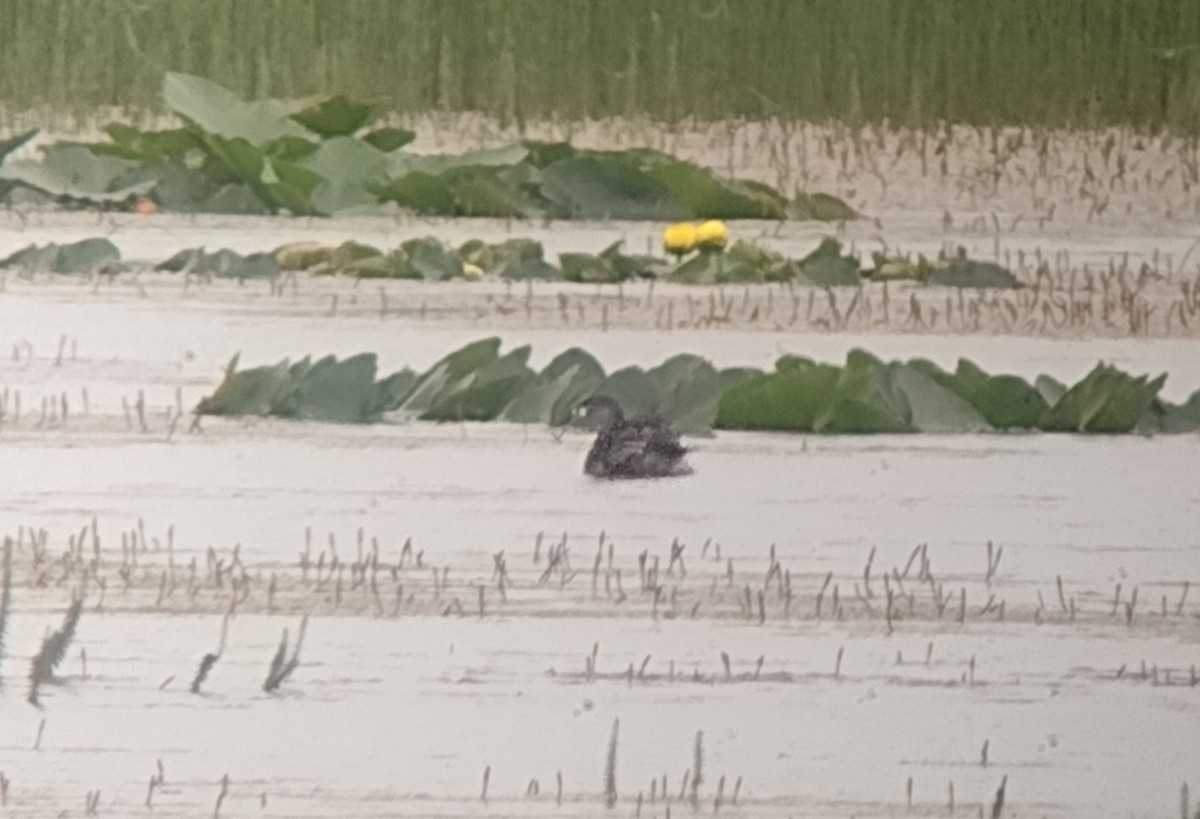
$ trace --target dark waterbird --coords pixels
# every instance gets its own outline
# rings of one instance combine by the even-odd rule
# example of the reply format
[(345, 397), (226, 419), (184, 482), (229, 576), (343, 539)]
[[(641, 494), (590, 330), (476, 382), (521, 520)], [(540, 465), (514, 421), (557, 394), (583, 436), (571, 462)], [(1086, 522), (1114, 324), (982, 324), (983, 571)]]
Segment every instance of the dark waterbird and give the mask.
[(679, 435), (658, 419), (642, 416), (626, 419), (619, 404), (609, 396), (592, 396), (580, 405), (580, 424), (589, 429), (598, 430), (598, 435), (586, 458), (584, 472), (594, 477), (609, 479), (659, 478), (690, 474), (691, 470), (682, 460), (688, 449), (680, 443)]

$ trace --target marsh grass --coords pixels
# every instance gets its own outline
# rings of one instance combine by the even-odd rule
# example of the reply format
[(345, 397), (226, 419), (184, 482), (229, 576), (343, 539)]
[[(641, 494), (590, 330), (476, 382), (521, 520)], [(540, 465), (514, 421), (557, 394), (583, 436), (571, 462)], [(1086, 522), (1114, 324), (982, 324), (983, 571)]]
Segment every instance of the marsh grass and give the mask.
[(89, 0), (12, 0), (0, 6), (0, 24), (9, 46), (0, 54), (0, 98), (19, 108), (44, 107), (63, 114), (113, 105), (148, 110), (158, 107), (161, 76), (168, 69), (205, 75), (245, 94), (296, 97), (331, 91), (379, 101), (388, 111), (475, 110), (510, 119), (554, 117), (578, 121), (602, 116), (648, 114), (667, 122), (684, 116), (908, 121), (919, 125), (944, 119), (977, 123), (1028, 122), (1085, 127), (1114, 122), (1195, 130), (1200, 124), (1200, 5), (1170, 0), (996, 1), (982, 9), (934, 0), (896, 0), (872, 5), (870, 13), (838, 0), (735, 0), (705, 4), (679, 0), (566, 0), (549, 4), (526, 0), (358, 0), (349, 14), (341, 4), (315, 0), (213, 0), (207, 3), (96, 3)]
[(35, 706), (40, 705), (38, 690), (41, 685), (52, 680), (54, 676), (54, 671), (64, 658), (74, 637), (83, 608), (83, 599), (81, 595), (74, 599), (67, 611), (61, 628), (48, 634), (43, 640), (39, 651), (32, 661), (30, 672), (30, 686), (27, 701)]

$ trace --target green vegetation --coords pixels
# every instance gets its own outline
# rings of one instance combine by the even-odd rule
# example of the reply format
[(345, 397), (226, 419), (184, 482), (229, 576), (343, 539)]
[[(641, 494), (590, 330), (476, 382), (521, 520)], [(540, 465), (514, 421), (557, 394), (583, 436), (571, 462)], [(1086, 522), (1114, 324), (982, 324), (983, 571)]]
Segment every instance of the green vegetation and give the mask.
[[(577, 149), (569, 144), (531, 142), (458, 154), (419, 155), (403, 149), (415, 136), (409, 130), (370, 127), (381, 113), (376, 106), (336, 96), (315, 103), (267, 99), (248, 102), (207, 78), (168, 72), (163, 83), (163, 100), (184, 125), (166, 130), (145, 131), (117, 122), (104, 128), (109, 141), (94, 143), (58, 143), (45, 149), (40, 159), (15, 160), (0, 168), (0, 192), (10, 201), (54, 202), (66, 206), (139, 207), (189, 212), (288, 213), (295, 215), (384, 212), (389, 204), (422, 214), (508, 218), (602, 219), (793, 218), (841, 220), (857, 215), (844, 203), (828, 195), (798, 193), (794, 202), (760, 182), (718, 178), (712, 171), (652, 149), (601, 151)], [(23, 133), (0, 146), (0, 160), (30, 137)]]
[[(304, 271), (317, 275), (343, 275), (369, 279), (409, 279), (433, 281), (488, 278), (511, 281), (537, 280), (585, 283), (616, 283), (638, 279), (701, 285), (780, 282), (812, 287), (859, 286), (864, 280), (879, 281), (904, 279), (920, 283), (969, 288), (1020, 288), (1014, 273), (993, 263), (968, 260), (961, 248), (955, 255), (936, 259), (875, 256), (876, 268), (864, 268), (857, 258), (845, 254), (841, 242), (826, 236), (816, 249), (802, 259), (790, 259), (748, 240), (739, 239), (727, 250), (704, 250), (669, 261), (656, 255), (624, 253), (622, 240), (597, 253), (568, 252), (559, 255), (558, 264), (548, 261), (540, 241), (519, 237), (492, 244), (473, 239), (455, 248), (432, 236), (407, 240), (389, 251), (351, 240), (340, 245), (296, 243), (245, 255), (226, 249), (187, 248), (152, 266), (153, 271), (190, 274), (201, 278), (276, 279), (282, 272)], [(120, 264), (120, 250), (107, 239), (93, 238), (70, 244), (29, 245), (0, 260), (0, 270), (12, 270), (24, 275), (43, 273), (86, 275), (99, 272), (116, 273), (129, 266)]]
[(376, 356), (365, 353), (340, 362), (330, 357), (238, 371), (236, 355), (219, 387), (197, 407), (198, 414), (273, 416), (342, 422), (372, 422), (388, 416), (429, 421), (493, 421), (565, 425), (589, 395), (614, 397), (628, 415), (658, 415), (682, 431), (701, 434), (718, 429), (853, 434), (892, 433), (968, 433), (1004, 430), (1093, 433), (1200, 431), (1200, 390), (1178, 407), (1156, 397), (1166, 378), (1134, 377), (1102, 363), (1070, 389), (1043, 376), (1034, 385), (1014, 375), (990, 375), (963, 358), (952, 374), (925, 360), (886, 363), (862, 350), (851, 351), (842, 367), (793, 356), (782, 356), (771, 373), (745, 368), (718, 369), (699, 356), (680, 354), (653, 368), (625, 367), (608, 375), (594, 357), (575, 347), (560, 354), (539, 372), (529, 367), (530, 348), (526, 346), (502, 354), (500, 338), (487, 338), (452, 352), (421, 375), (406, 369), (377, 381)]
[(79, 114), (103, 106), (157, 108), (161, 73), (167, 69), (208, 76), (246, 96), (298, 97), (331, 92), (375, 100), (390, 111), (478, 110), (509, 120), (552, 117), (577, 120), (618, 114), (675, 121), (688, 116), (891, 121), (930, 126), (944, 119), (979, 124), (1014, 122), (1064, 126), (1125, 125), (1200, 130), (1200, 4), (1170, 0), (997, 0), (982, 7), (939, 0), (886, 0), (869, 7), (833, 0), (606, 0), (491, 0), (357, 0), (351, 5), (323, 0), (213, 0), (203, 3), (67, 0), (11, 0), (0, 6), (0, 24), (8, 45), (0, 54), (0, 99), (21, 110), (43, 106)]

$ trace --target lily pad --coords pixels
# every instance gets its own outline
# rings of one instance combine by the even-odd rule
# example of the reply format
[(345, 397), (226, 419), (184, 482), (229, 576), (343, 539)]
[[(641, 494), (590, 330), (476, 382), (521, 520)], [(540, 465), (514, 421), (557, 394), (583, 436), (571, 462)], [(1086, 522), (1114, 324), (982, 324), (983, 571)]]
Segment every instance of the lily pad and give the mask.
[(858, 261), (850, 256), (842, 256), (842, 244), (834, 238), (826, 237), (820, 243), (818, 247), (799, 262), (801, 278), (812, 284), (823, 287), (844, 286), (857, 286), (861, 281), (861, 267)]
[(830, 195), (822, 193), (807, 194), (798, 192), (794, 198), (786, 207), (786, 215), (792, 219), (803, 220), (832, 221), (846, 221), (858, 218), (859, 214), (842, 200)]
[(1134, 377), (1102, 362), (1081, 381), (1070, 388), (1039, 420), (1038, 427), (1045, 431), (1072, 432), (1120, 433), (1132, 430), (1150, 407), (1166, 379), (1165, 373), (1152, 380), (1146, 376)]
[(657, 382), (639, 367), (632, 366), (615, 371), (597, 388), (596, 393), (610, 397), (617, 401), (626, 416), (630, 417), (656, 414), (663, 400)]
[(420, 416), (421, 420), (450, 421), (493, 421), (519, 391), (534, 375), (527, 365), (531, 350), (529, 346), (524, 346), (488, 362), (450, 384), (437, 394), (436, 398)]
[(555, 357), (542, 371), (522, 385), (502, 412), (500, 418), (507, 421), (521, 423), (543, 422), (556, 426), (564, 425), (570, 420), (579, 404), (595, 391), (605, 379), (604, 370), (592, 355), (578, 348), (572, 348)]
[(748, 186), (742, 183), (721, 181), (710, 171), (688, 162), (671, 161), (653, 166), (647, 170), (648, 176), (662, 184), (687, 211), (694, 218), (755, 219), (779, 219), (785, 217), (785, 203), (782, 197), (769, 188)]
[(86, 147), (75, 145), (47, 147), (40, 162), (29, 160), (13, 162), (0, 167), (0, 178), (33, 188), (53, 197), (62, 197), (99, 203), (121, 202), (150, 191), (157, 183), (151, 180), (116, 188), (113, 183), (134, 167), (134, 163), (111, 156), (97, 156)]
[(920, 369), (897, 363), (890, 365), (897, 387), (903, 391), (911, 409), (912, 425), (921, 432), (958, 434), (988, 431), (992, 429), (986, 418), (969, 402), (951, 390), (936, 381)]
[(387, 164), (387, 155), (371, 145), (348, 136), (335, 136), (323, 142), (317, 150), (300, 161), (299, 165), (318, 175), (321, 179), (312, 190), (310, 200), (313, 208), (322, 213), (333, 214), (353, 209), (374, 208), (379, 204), (375, 192), (367, 190), (384, 174)]
[(551, 204), (551, 214), (557, 218), (582, 219), (620, 218), (638, 220), (648, 219), (669, 221), (688, 218), (690, 213), (665, 184), (648, 175), (629, 160), (592, 156), (579, 156), (558, 161), (543, 169), (540, 193)]
[(441, 359), (419, 377), (414, 387), (399, 409), (402, 413), (418, 416), (426, 412), (438, 402), (443, 391), (452, 389), (462, 380), (499, 358), (500, 338), (493, 337), (471, 343)]
[(409, 130), (389, 127), (384, 127), (372, 131), (362, 136), (362, 141), (386, 153), (390, 153), (401, 148), (415, 140), (416, 136), (415, 132)]
[(167, 71), (164, 79), (162, 95), (166, 106), (187, 121), (196, 125), (209, 134), (231, 139), (241, 139), (255, 146), (262, 146), (281, 137), (290, 136), (313, 139), (313, 133), (291, 118), (298, 105), (274, 99), (246, 102), (237, 95), (213, 81), (197, 76)]
[(376, 393), (375, 379), (377, 368), (376, 356), (372, 353), (363, 353), (339, 362), (333, 355), (322, 359), (295, 376), (285, 398), (277, 398), (272, 410), (273, 415), (309, 420), (353, 423), (371, 420)]
[(848, 353), (846, 364), (839, 373), (830, 401), (817, 416), (813, 429), (819, 432), (848, 433), (899, 433), (916, 431), (912, 423), (912, 409), (907, 396), (897, 383), (894, 371), (874, 356), (856, 348)]
[(350, 136), (378, 117), (378, 110), (375, 105), (352, 100), (339, 94), (293, 114), (291, 118), (308, 130), (325, 138)]
[(0, 139), (0, 163), (3, 163), (7, 156), (24, 145), (38, 133), (39, 129), (34, 128), (5, 139)]
[(235, 355), (227, 367), (224, 379), (211, 396), (201, 399), (195, 411), (200, 414), (241, 416), (252, 415), (266, 416), (270, 414), (278, 398), (289, 389), (291, 382), (290, 366), (287, 359), (273, 366), (261, 367), (241, 371), (237, 371), (239, 356)]
[(812, 432), (834, 393), (840, 374), (840, 368), (830, 365), (818, 364), (806, 359), (790, 358), (776, 363), (775, 373), (751, 377), (727, 390), (720, 396), (714, 425), (718, 428), (746, 430)]

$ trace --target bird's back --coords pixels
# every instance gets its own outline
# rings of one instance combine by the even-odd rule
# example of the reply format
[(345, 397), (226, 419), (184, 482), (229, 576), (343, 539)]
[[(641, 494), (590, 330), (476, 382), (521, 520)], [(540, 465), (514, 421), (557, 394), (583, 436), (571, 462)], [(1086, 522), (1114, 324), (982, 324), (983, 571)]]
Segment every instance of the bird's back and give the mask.
[(678, 434), (656, 419), (641, 417), (616, 423), (600, 433), (588, 454), (585, 464), (585, 472), (595, 477), (608, 478), (654, 478), (683, 474), (687, 471), (681, 462), (687, 450), (680, 442)]

